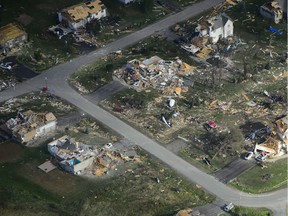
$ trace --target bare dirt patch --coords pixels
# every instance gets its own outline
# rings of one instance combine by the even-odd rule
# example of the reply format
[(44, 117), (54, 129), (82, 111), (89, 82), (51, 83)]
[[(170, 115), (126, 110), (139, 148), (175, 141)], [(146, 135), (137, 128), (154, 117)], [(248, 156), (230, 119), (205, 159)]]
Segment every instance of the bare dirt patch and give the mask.
[(37, 163), (29, 162), (31, 163), (26, 163), (20, 171), (21, 175), (30, 181), (40, 186), (49, 191), (51, 191), (61, 196), (66, 195), (77, 190), (78, 187), (76, 187), (77, 183), (77, 177), (65, 172), (63, 172), (60, 170), (56, 169), (48, 173), (42, 171), (37, 167), (41, 164), (35, 164)]
[(9, 142), (1, 143), (0, 146), (0, 163), (14, 162), (15, 161), (19, 159), (22, 155), (24, 150), (23, 149), (20, 145), (21, 144), (16, 144), (18, 143), (7, 141)]
[(17, 21), (26, 26), (30, 24), (33, 20), (34, 19), (30, 16), (26, 14), (22, 14), (17, 18), (16, 19)]

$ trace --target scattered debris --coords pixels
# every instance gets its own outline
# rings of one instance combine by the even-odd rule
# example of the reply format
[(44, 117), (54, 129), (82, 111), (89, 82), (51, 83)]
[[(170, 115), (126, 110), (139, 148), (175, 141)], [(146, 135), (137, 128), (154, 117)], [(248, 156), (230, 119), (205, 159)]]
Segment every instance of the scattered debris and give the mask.
[(114, 71), (114, 75), (119, 79), (124, 81), (127, 84), (140, 91), (150, 87), (155, 88), (161, 91), (165, 94), (173, 94), (174, 92), (178, 95), (180, 95), (182, 91), (187, 91), (187, 86), (184, 86), (184, 82), (178, 75), (182, 75), (191, 73), (194, 69), (194, 67), (187, 64), (178, 58), (174, 61), (166, 61), (156, 56), (150, 58), (142, 61), (136, 59), (129, 61), (127, 65), (120, 69)]

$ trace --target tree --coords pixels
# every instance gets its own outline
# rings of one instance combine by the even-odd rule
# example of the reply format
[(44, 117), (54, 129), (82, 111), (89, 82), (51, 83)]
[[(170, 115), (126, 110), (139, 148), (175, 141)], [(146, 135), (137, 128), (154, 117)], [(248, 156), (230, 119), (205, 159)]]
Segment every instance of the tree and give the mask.
[(86, 28), (89, 33), (93, 35), (95, 35), (99, 33), (101, 29), (101, 25), (98, 19), (94, 19), (96, 20), (93, 20), (89, 23), (86, 24)]
[(140, 3), (140, 10), (144, 12), (144, 13), (148, 13), (152, 11), (154, 4), (154, 0), (142, 0)]
[(41, 50), (39, 49), (38, 49), (34, 51), (34, 58), (36, 61), (40, 61), (42, 58)]

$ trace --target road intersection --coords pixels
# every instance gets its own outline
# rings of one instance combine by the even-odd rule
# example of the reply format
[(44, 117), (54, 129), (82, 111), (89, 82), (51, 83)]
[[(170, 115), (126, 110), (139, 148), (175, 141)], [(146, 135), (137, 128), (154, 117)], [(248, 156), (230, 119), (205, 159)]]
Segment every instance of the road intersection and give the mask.
[(153, 140), (146, 136), (108, 112), (104, 110), (78, 93), (67, 82), (69, 76), (82, 66), (89, 64), (102, 57), (110, 53), (134, 44), (154, 33), (160, 30), (167, 28), (176, 23), (197, 15), (206, 10), (222, 2), (224, 0), (204, 0), (178, 13), (168, 17), (160, 21), (131, 34), (123, 37), (97, 50), (85, 55), (76, 58), (63, 64), (58, 65), (43, 72), (39, 75), (31, 79), (17, 85), (15, 89), (11, 88), (0, 93), (0, 103), (12, 98), (32, 91), (39, 91), (46, 78), (51, 92), (52, 93), (64, 99), (82, 110), (104, 124), (114, 130), (127, 139), (136, 144), (172, 168), (180, 175), (192, 182), (196, 183), (208, 192), (215, 195), (221, 199), (239, 205), (250, 207), (266, 207), (272, 209), (275, 215), (283, 216), (287, 214), (287, 188), (272, 192), (259, 195), (249, 194), (236, 190), (220, 182), (212, 176), (198, 169)]

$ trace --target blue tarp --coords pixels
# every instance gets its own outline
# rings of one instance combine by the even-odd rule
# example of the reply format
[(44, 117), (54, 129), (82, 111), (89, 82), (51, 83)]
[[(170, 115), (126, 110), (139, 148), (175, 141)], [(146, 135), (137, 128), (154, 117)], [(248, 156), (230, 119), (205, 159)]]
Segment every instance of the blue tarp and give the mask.
[(284, 33), (280, 30), (278, 30), (270, 26), (271, 27), (267, 28), (268, 30), (275, 33), (279, 35), (282, 35)]

